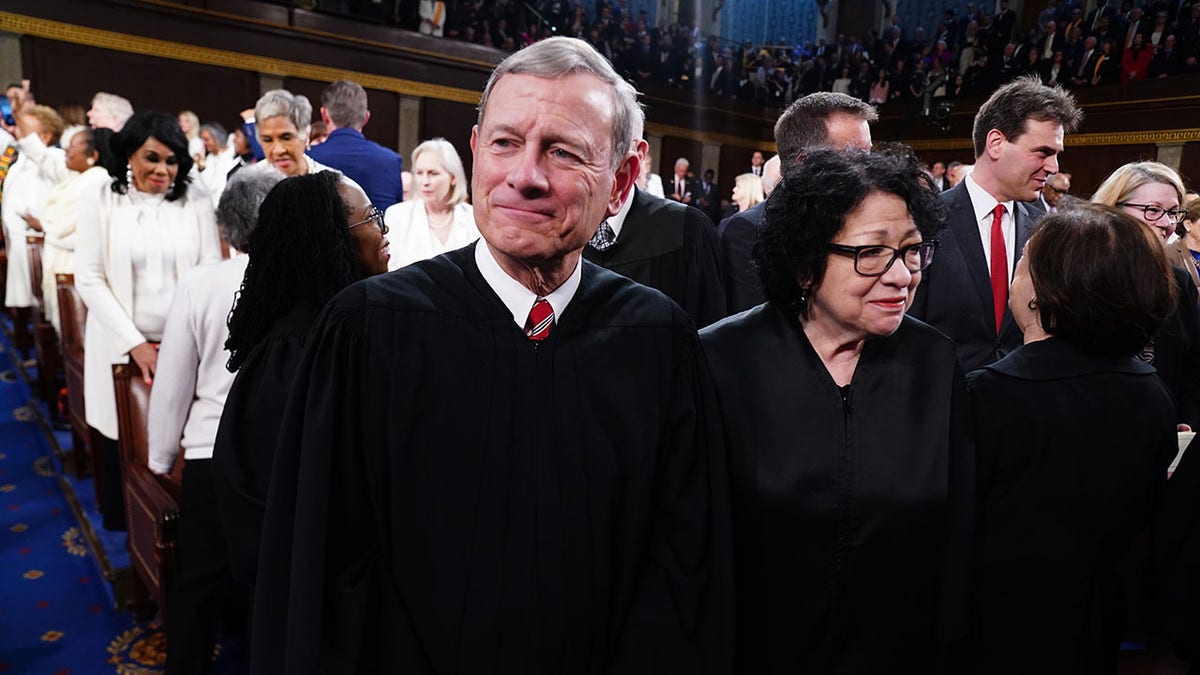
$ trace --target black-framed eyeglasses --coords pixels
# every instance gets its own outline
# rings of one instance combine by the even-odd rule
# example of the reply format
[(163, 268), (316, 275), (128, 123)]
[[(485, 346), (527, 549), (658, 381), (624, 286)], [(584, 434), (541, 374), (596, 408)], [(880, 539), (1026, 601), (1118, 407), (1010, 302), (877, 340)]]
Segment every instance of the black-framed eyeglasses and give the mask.
[(1069, 194), (1069, 189), (1060, 189), (1052, 186), (1046, 183), (1045, 187), (1057, 194), (1061, 196)]
[(1116, 206), (1137, 208), (1142, 210), (1146, 220), (1152, 222), (1161, 219), (1163, 215), (1167, 215), (1171, 223), (1177, 224), (1183, 220), (1187, 213), (1186, 209), (1168, 210), (1156, 205), (1139, 204), (1126, 202), (1121, 202)]
[(829, 252), (853, 257), (855, 272), (863, 276), (881, 276), (889, 270), (896, 260), (903, 259), (905, 267), (912, 273), (919, 272), (929, 267), (933, 259), (937, 246), (937, 241), (925, 241), (905, 247), (899, 249), (884, 245), (850, 246), (835, 244), (828, 244)]
[(372, 206), (368, 216), (364, 219), (348, 225), (348, 229), (352, 229), (360, 225), (372, 222), (376, 225), (382, 234), (387, 234), (389, 230), (384, 218), (384, 212), (376, 207)]

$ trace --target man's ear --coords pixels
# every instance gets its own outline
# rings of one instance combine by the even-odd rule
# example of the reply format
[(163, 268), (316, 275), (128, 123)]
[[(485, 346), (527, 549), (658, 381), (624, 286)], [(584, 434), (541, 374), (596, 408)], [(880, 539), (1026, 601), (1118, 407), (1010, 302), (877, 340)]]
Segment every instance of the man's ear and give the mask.
[(333, 124), (326, 109), (323, 105), (320, 109), (321, 118), (327, 128), (331, 128)]
[(985, 154), (993, 161), (999, 160), (1003, 145), (1007, 140), (1006, 136), (997, 129), (991, 129), (986, 136), (985, 145)]
[(636, 179), (640, 171), (640, 159), (637, 153), (629, 152), (617, 169), (606, 215), (610, 217), (616, 215), (635, 184)]
[(371, 115), (370, 110), (366, 111), (362, 125), (364, 128), (369, 121), (371, 117)]

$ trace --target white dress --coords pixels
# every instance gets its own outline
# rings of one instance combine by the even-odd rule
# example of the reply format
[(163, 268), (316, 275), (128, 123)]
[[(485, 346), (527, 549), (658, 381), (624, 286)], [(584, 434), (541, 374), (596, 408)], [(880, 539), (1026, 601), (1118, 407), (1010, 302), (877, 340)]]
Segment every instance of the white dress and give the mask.
[(185, 198), (170, 203), (163, 195), (144, 194), (131, 187), (124, 196), (105, 188), (82, 199), (76, 237), (75, 285), (88, 310), (85, 334), (84, 391), (87, 423), (108, 438), (116, 440), (118, 432), (111, 369), (113, 363), (127, 363), (129, 351), (143, 342), (160, 340), (177, 280), (196, 265), (221, 260), (221, 249), (210, 198), (202, 189), (192, 186)]
[(463, 247), (479, 239), (480, 234), (475, 224), (472, 207), (464, 202), (454, 206), (449, 235), (444, 244), (437, 239), (430, 228), (423, 200), (415, 199), (390, 206), (385, 213), (385, 220), (389, 229), (388, 235), (391, 256), (388, 267), (390, 271)]
[[(0, 212), (7, 242), (7, 267), (5, 307), (30, 307), (33, 303), (32, 285), (26, 240), (27, 233), (32, 233), (21, 215), (27, 213), (41, 219), (44, 206), (57, 183), (43, 174), (36, 163), (22, 153), (10, 168), (4, 182), (3, 199)], [(60, 161), (65, 161), (61, 150), (54, 148), (49, 151), (57, 155)]]
[(42, 262), (43, 268), (43, 305), (45, 313), (57, 331), (61, 332), (58, 309), (56, 273), (72, 273), (75, 247), (76, 229), (80, 214), (80, 204), (86, 198), (94, 200), (95, 194), (111, 186), (111, 177), (103, 167), (95, 166), (83, 173), (72, 176), (58, 185), (46, 203), (41, 220), (44, 233)]

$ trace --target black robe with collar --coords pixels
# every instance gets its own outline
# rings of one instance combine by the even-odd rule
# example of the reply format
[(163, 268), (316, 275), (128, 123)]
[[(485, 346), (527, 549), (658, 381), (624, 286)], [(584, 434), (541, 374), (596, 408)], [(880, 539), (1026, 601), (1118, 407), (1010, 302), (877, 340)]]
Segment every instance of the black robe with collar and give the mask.
[(472, 246), (349, 286), (326, 307), (312, 330), (285, 413), (268, 498), (252, 635), (253, 673), (728, 673), (732, 662), (733, 590), (725, 465), (709, 379), (692, 321), (665, 296), (584, 261), (580, 287), (544, 342), (530, 342), (480, 274)]
[(705, 329), (700, 337), (716, 383), (729, 457), (736, 552), (738, 619), (737, 673), (905, 674), (958, 673), (967, 633), (967, 594), (974, 485), (973, 456), (965, 384), (950, 341), (925, 324), (907, 317), (893, 335), (867, 340), (849, 387), (837, 387), (795, 317), (767, 303)]
[(1150, 524), (1153, 506), (1166, 480), (1166, 469), (1176, 449), (1174, 406), (1170, 395), (1152, 368), (1132, 358), (1106, 358), (1085, 356), (1059, 337), (1023, 345), (1001, 360), (969, 375), (968, 384), (977, 438), (978, 508), (978, 569), (974, 586), (978, 615), (974, 660), (977, 673), (1030, 672), (1029, 650), (1020, 648), (1032, 636), (1048, 636), (1037, 645), (1037, 673), (1114, 673), (1125, 615), (1122, 580), (1117, 568), (1134, 541)]

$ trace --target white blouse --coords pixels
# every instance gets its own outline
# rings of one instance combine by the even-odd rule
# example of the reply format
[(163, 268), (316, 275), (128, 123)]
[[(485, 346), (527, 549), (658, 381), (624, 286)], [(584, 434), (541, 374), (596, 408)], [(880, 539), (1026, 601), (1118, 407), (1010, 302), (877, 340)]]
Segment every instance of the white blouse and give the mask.
[(389, 238), (391, 256), (388, 267), (390, 271), (463, 247), (479, 239), (480, 235), (475, 223), (472, 206), (463, 202), (454, 207), (448, 235), (444, 244), (437, 238), (430, 226), (423, 200), (416, 199), (399, 203), (389, 207), (385, 213), (385, 221), (389, 229)]

